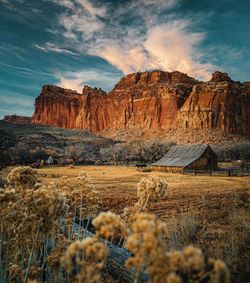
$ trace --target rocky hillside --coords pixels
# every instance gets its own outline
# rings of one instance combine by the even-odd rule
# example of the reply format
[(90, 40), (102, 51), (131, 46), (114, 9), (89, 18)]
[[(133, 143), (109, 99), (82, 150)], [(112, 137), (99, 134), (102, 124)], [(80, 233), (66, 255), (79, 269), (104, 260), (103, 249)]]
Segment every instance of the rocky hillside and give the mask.
[[(17, 124), (0, 121), (0, 167), (3, 165), (16, 164), (31, 163), (31, 159), (35, 163), (39, 159), (45, 159), (51, 155), (58, 162), (62, 163), (67, 158), (72, 158), (73, 154), (80, 154), (87, 158), (88, 163), (97, 161), (100, 149), (114, 144), (112, 140), (81, 130), (66, 129), (37, 125)], [(71, 154), (66, 152), (71, 148)]]
[(154, 71), (152, 72), (135, 73), (126, 76), (119, 81), (111, 92), (106, 93), (100, 89), (92, 88), (85, 86), (81, 94), (71, 90), (48, 85), (43, 87), (41, 94), (37, 97), (35, 105), (35, 112), (33, 116), (33, 123), (69, 128), (85, 129), (95, 133), (116, 130), (125, 130), (148, 131), (153, 134), (163, 130), (178, 129), (199, 129), (220, 130), (225, 133), (239, 134), (245, 136), (250, 136), (250, 84), (232, 81), (226, 73), (216, 72), (212, 75), (212, 79), (207, 82), (200, 82), (178, 71), (172, 72)]

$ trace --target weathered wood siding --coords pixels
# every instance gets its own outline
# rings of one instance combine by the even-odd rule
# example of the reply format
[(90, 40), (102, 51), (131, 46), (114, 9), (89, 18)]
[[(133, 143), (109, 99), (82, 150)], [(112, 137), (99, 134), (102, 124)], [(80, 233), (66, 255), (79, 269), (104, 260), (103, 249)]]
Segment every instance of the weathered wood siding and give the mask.
[(154, 171), (159, 171), (177, 173), (182, 173), (184, 169), (199, 170), (205, 170), (207, 171), (212, 170), (216, 170), (218, 167), (218, 160), (217, 155), (208, 147), (199, 159), (189, 165), (184, 167), (166, 166), (151, 166), (150, 169)]

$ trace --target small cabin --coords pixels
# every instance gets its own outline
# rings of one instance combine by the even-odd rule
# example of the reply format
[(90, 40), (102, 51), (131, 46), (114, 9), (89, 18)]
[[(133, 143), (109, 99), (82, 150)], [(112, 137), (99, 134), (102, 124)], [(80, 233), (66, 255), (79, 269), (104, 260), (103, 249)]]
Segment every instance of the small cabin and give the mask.
[(152, 170), (156, 170), (168, 172), (182, 172), (185, 170), (201, 170), (210, 171), (214, 170), (218, 168), (218, 158), (216, 154), (209, 145), (203, 144), (197, 144), (193, 145), (189, 145), (175, 146), (171, 147), (169, 151), (158, 161), (150, 165)]
[(54, 163), (53, 157), (50, 155), (46, 162), (47, 165), (53, 165)]

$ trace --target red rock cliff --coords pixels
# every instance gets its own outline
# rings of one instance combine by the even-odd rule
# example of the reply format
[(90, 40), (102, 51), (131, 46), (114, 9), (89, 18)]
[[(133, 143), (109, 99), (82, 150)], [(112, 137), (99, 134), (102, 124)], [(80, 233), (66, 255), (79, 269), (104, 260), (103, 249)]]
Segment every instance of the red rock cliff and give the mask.
[(189, 128), (218, 128), (228, 132), (250, 135), (249, 121), (250, 115), (250, 85), (246, 83), (233, 82), (226, 73), (215, 72), (210, 82), (200, 82), (188, 76), (177, 71), (173, 72), (154, 71), (152, 72), (135, 73), (126, 76), (119, 81), (111, 92), (106, 93), (100, 89), (92, 88), (85, 86), (81, 94), (71, 90), (64, 89), (54, 86), (44, 86), (40, 95), (36, 100), (33, 118), (33, 123), (50, 125), (68, 128), (78, 128), (98, 132), (108, 129), (122, 129), (131, 128), (135, 126), (150, 130), (166, 129), (178, 127)]
[(5, 115), (3, 121), (16, 124), (32, 124), (32, 117), (25, 116), (11, 115)]
[(233, 82), (226, 73), (215, 72), (212, 76), (212, 79), (208, 82), (199, 83), (195, 85), (191, 93), (178, 113), (177, 117), (178, 125), (184, 128), (205, 129), (212, 129), (216, 128), (228, 133), (233, 133), (250, 136), (250, 88), (247, 83)]

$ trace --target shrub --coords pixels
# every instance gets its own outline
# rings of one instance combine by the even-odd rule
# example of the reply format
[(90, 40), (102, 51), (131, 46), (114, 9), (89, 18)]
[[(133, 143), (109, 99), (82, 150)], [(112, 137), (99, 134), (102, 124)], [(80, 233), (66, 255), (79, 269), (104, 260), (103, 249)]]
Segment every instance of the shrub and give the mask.
[[(70, 274), (70, 278), (76, 277), (77, 281), (75, 282), (96, 283), (101, 282), (101, 270), (103, 269), (107, 255), (108, 255), (108, 249), (106, 245), (98, 241), (98, 237), (89, 237), (80, 241), (76, 241), (70, 244), (65, 253), (61, 258), (61, 262), (62, 266), (66, 268), (66, 269)], [(78, 270), (78, 272), (75, 271)]]
[(250, 160), (250, 143), (243, 143), (239, 144), (228, 145), (218, 146), (212, 146), (213, 150), (215, 151), (218, 156), (219, 161), (223, 161), (242, 160)]
[(140, 207), (146, 207), (148, 203), (157, 201), (163, 197), (165, 195), (167, 187), (167, 182), (160, 178), (156, 175), (150, 175), (150, 176), (146, 178), (142, 178), (140, 182), (138, 183), (137, 187), (137, 191), (138, 203)]
[(208, 259), (203, 255), (200, 249), (190, 246), (185, 248), (181, 251), (177, 251), (167, 252), (165, 248), (163, 238), (167, 232), (167, 228), (166, 224), (156, 219), (155, 215), (145, 214), (136, 214), (134, 222), (132, 226), (132, 234), (127, 241), (126, 246), (132, 253), (132, 255), (126, 262), (126, 266), (129, 268), (135, 268), (135, 278), (138, 278), (139, 273), (146, 269), (150, 276), (150, 282), (154, 283), (163, 282), (170, 282), (168, 283), (181, 282), (185, 283), (192, 282), (204, 282), (225, 283), (230, 281), (228, 271), (224, 263), (220, 260)]
[(93, 224), (96, 230), (97, 234), (97, 236), (101, 236), (105, 239), (109, 239), (118, 233), (120, 235), (124, 237), (126, 236), (126, 227), (119, 216), (111, 212), (102, 212), (94, 219)]
[(150, 175), (149, 177), (140, 179), (142, 180), (137, 184), (137, 194), (138, 200), (133, 207), (125, 207), (122, 215), (123, 219), (125, 219), (128, 224), (131, 224), (132, 219), (134, 214), (141, 212), (147, 212), (150, 208), (152, 203), (159, 201), (165, 195), (168, 185), (166, 181), (160, 178), (156, 175)]
[[(61, 228), (60, 223), (61, 219), (66, 216), (68, 208), (67, 201), (59, 192), (50, 190), (44, 186), (35, 190), (29, 189), (29, 190), (17, 188), (18, 189), (6, 188), (0, 195), (0, 199), (1, 209), (0, 213), (1, 225), (1, 239), (3, 239), (2, 250), (2, 257), (1, 268), (6, 271), (6, 275), (10, 282), (15, 282), (20, 280), (21, 273), (23, 282), (27, 282), (27, 276), (32, 277), (36, 273), (40, 274), (39, 268), (44, 264), (39, 265), (39, 255), (42, 255), (40, 261), (46, 260), (45, 255), (45, 250), (53, 247), (52, 243), (56, 243), (59, 238), (59, 232)], [(30, 268), (36, 269), (35, 273)]]
[(7, 181), (9, 185), (14, 187), (15, 188), (25, 188), (30, 189), (34, 187), (34, 186), (37, 182), (37, 171), (28, 166), (20, 166), (11, 170), (7, 177)]

